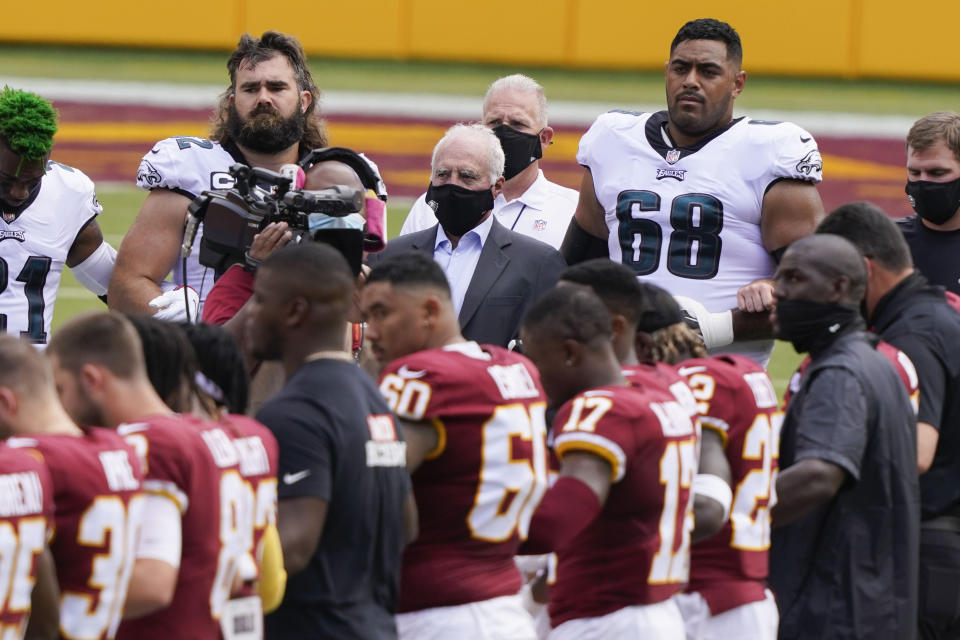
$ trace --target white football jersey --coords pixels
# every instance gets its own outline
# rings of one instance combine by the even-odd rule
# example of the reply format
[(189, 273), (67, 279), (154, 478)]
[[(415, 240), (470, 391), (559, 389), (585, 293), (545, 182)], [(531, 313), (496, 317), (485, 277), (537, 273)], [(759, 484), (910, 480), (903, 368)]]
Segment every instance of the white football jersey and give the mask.
[(11, 335), (24, 337), (37, 344), (47, 344), (56, 296), (67, 256), (81, 230), (103, 210), (96, 197), (93, 182), (79, 170), (49, 160), (37, 198), (16, 218), (10, 222), (0, 219), (0, 327)]
[[(159, 141), (143, 158), (137, 171), (137, 186), (146, 190), (165, 188), (192, 199), (198, 197), (204, 190), (227, 189), (233, 186), (235, 181), (229, 173), (229, 167), (238, 162), (247, 163), (241, 156), (234, 157), (217, 142), (198, 137), (178, 136)], [(179, 285), (185, 284), (197, 291), (202, 305), (214, 282), (214, 270), (199, 264), (199, 249), (204, 227), (201, 222), (198, 228), (192, 251), (187, 260), (187, 271), (185, 280), (182, 268), (182, 261), (178, 257), (173, 270), (173, 281)]]
[[(674, 147), (666, 133), (667, 112), (652, 113), (609, 112), (600, 116), (580, 141), (577, 161), (591, 170), (596, 195), (605, 212), (610, 258), (633, 268), (638, 277), (649, 280), (673, 294), (694, 298), (714, 312), (737, 308), (736, 290), (755, 279), (772, 276), (776, 264), (763, 245), (760, 225), (762, 201), (767, 190), (781, 178), (819, 183), (822, 179), (822, 160), (812, 135), (792, 123), (760, 121), (745, 117), (734, 120), (728, 127), (690, 147)], [(763, 361), (773, 342), (734, 345), (734, 349)]]

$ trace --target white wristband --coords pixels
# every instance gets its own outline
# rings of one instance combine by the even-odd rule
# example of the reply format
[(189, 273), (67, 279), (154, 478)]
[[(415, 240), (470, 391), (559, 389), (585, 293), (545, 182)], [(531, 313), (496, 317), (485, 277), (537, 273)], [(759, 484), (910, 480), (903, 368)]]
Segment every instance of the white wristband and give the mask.
[(732, 311), (728, 310), (723, 312), (708, 314), (706, 323), (701, 323), (701, 329), (703, 333), (705, 345), (709, 349), (726, 346), (732, 343), (734, 339), (732, 316)]
[(724, 513), (723, 522), (726, 522), (729, 517), (733, 497), (731, 488), (728, 483), (718, 476), (710, 474), (698, 474), (694, 477), (692, 488), (694, 495), (698, 495), (706, 497), (716, 501), (722, 506)]

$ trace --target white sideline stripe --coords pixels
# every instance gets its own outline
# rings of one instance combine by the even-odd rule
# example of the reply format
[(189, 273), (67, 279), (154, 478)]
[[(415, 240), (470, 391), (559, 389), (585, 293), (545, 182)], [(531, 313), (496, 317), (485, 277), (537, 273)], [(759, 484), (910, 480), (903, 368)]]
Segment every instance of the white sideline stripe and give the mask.
[[(6, 84), (38, 93), (50, 99), (112, 104), (138, 104), (156, 106), (201, 108), (214, 106), (224, 87), (220, 85), (197, 84), (129, 82), (76, 79), (42, 79), (0, 75), (0, 85)], [(327, 91), (322, 94), (322, 111), (327, 114), (349, 114), (465, 120), (479, 120), (481, 96), (458, 96), (377, 92)], [(771, 110), (753, 110), (748, 115), (753, 118), (767, 120), (785, 120), (796, 123), (815, 134), (839, 137), (873, 137), (903, 139), (916, 118), (910, 116)], [(550, 100), (549, 109), (550, 122), (555, 125), (588, 126), (599, 114), (618, 108), (642, 111), (662, 110), (663, 105), (617, 104), (610, 103)]]

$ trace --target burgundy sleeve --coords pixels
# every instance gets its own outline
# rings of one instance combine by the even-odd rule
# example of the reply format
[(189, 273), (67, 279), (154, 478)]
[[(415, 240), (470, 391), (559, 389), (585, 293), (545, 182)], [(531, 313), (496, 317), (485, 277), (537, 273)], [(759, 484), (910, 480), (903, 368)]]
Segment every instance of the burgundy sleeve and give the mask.
[(524, 555), (533, 555), (552, 552), (565, 548), (571, 541), (597, 517), (602, 507), (594, 491), (582, 481), (572, 476), (561, 476), (548, 491), (532, 516), (527, 539), (521, 544), (517, 554)]
[(254, 275), (244, 270), (241, 265), (235, 264), (230, 267), (216, 282), (208, 294), (205, 301), (202, 314), (202, 321), (209, 324), (222, 325), (232, 318), (252, 294), (253, 288)]

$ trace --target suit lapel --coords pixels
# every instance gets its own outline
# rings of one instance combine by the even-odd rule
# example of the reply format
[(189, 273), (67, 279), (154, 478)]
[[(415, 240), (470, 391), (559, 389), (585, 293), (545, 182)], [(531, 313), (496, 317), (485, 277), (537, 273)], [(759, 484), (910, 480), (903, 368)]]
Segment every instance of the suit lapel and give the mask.
[(490, 232), (481, 252), (477, 265), (465, 295), (459, 316), (460, 326), (465, 327), (473, 317), (486, 297), (489, 291), (511, 260), (502, 249), (511, 244), (507, 230), (494, 218)]
[(412, 250), (420, 251), (429, 254), (432, 258), (436, 241), (436, 237), (438, 230), (438, 224), (432, 227), (411, 235), (411, 242), (410, 246)]

